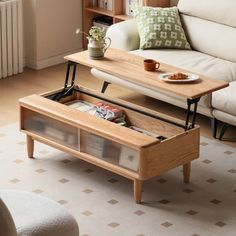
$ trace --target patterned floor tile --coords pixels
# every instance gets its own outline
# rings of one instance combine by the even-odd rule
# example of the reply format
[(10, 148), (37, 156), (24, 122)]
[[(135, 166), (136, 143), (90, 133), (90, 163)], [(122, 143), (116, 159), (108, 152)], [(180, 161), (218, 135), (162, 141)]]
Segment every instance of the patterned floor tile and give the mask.
[(24, 162), (24, 161), (20, 159), (15, 159), (14, 161), (16, 164), (20, 164)]
[(109, 204), (114, 205), (118, 203), (118, 201), (113, 199), (112, 199), (108, 201)]
[(172, 202), (166, 199), (163, 199), (158, 202), (162, 204), (168, 204)]
[(40, 189), (36, 189), (32, 191), (35, 193), (40, 194), (44, 192), (44, 191)]
[(212, 199), (214, 200), (209, 201), (214, 204), (218, 204), (222, 202), (221, 201), (216, 199)]
[(167, 228), (173, 226), (173, 224), (169, 222), (165, 222), (161, 224), (163, 226)]
[(61, 161), (62, 163), (67, 164), (72, 162), (72, 161), (68, 159), (65, 159)]
[(225, 151), (224, 154), (229, 155), (233, 154), (234, 152), (229, 151)]
[(208, 164), (212, 163), (213, 162), (207, 159), (206, 159), (202, 161), (203, 163)]
[(58, 203), (62, 205), (67, 204), (67, 201), (63, 200), (59, 200)]
[(16, 178), (12, 179), (11, 178), (10, 182), (15, 183), (16, 183), (20, 182), (20, 180)]
[(40, 174), (46, 172), (46, 170), (40, 168), (40, 169), (35, 170), (35, 172), (40, 173)]
[(114, 222), (112, 222), (107, 225), (113, 228), (115, 228), (119, 226), (121, 224)]
[(69, 180), (65, 178), (61, 178), (63, 179), (58, 180), (59, 182), (64, 184), (68, 182), (69, 182)]
[(211, 184), (215, 183), (217, 181), (215, 179), (211, 178), (209, 179), (208, 179), (205, 181)]
[(84, 211), (82, 214), (86, 216), (90, 216), (94, 214), (90, 211)]
[(94, 170), (90, 169), (86, 169), (85, 172), (89, 174), (94, 172)]
[(93, 192), (94, 191), (90, 189), (86, 189), (82, 191), (87, 194), (88, 194)]
[(190, 210), (186, 212), (188, 214), (193, 216), (194, 215), (198, 214), (199, 213), (193, 210)]
[(183, 190), (183, 192), (189, 194), (194, 192), (194, 190), (187, 188)]
[(111, 184), (118, 182), (118, 180), (113, 178), (112, 178), (108, 180), (108, 182), (113, 183)]
[(228, 170), (229, 173), (234, 174), (236, 173), (236, 169), (232, 169)]
[(165, 179), (161, 178), (156, 181), (162, 184), (166, 183), (168, 181)]
[(140, 216), (145, 214), (146, 213), (140, 210), (138, 210), (134, 212), (135, 215)]
[(222, 227), (223, 227), (227, 225), (226, 223), (220, 221), (214, 224), (217, 226)]

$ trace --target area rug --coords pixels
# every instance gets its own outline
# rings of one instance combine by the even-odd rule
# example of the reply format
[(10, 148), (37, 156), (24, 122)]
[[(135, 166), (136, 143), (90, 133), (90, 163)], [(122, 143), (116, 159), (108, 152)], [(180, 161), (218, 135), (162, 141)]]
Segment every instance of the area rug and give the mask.
[(18, 124), (13, 124), (0, 129), (0, 189), (20, 189), (36, 193), (50, 198), (62, 204), (78, 221), (81, 236), (213, 236), (234, 236), (236, 231), (236, 148), (225, 145), (217, 140), (201, 137), (201, 153), (200, 158), (192, 163), (191, 184), (183, 184), (181, 167), (175, 169), (144, 183), (142, 200), (142, 204), (135, 204), (133, 197), (133, 185), (131, 181), (122, 177), (80, 160), (74, 157), (56, 150), (45, 145), (35, 142), (35, 160), (27, 159), (25, 135), (19, 132)]

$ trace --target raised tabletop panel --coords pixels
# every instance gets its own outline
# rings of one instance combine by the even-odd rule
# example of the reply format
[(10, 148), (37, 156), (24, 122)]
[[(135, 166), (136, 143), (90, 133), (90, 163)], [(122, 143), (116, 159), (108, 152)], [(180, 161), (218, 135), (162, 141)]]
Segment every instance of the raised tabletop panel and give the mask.
[(117, 49), (109, 48), (106, 52), (104, 60), (94, 60), (90, 59), (88, 55), (88, 51), (79, 52), (65, 57), (65, 59), (90, 67), (92, 67), (111, 74), (118, 77), (136, 84), (149, 88), (153, 90), (157, 89), (157, 90), (161, 89), (168, 92), (190, 99), (198, 98), (204, 95), (228, 86), (228, 83), (224, 81), (211, 78), (199, 74), (200, 79), (194, 82), (190, 83), (183, 83), (179, 84), (173, 83), (169, 83), (165, 82), (160, 79), (160, 74), (164, 73), (177, 72), (190, 72), (183, 69), (172, 66), (161, 62), (160, 69), (156, 72), (148, 72), (143, 69), (143, 61), (145, 58), (140, 56)]

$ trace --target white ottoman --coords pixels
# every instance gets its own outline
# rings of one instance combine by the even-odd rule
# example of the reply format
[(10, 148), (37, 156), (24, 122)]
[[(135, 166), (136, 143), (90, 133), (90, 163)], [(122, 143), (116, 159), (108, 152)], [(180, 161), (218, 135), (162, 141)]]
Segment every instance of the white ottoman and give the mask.
[(61, 205), (47, 198), (39, 196), (35, 194), (23, 191), (13, 190), (0, 190), (0, 197), (7, 207), (10, 212), (16, 227), (17, 233), (18, 236), (78, 236), (79, 234), (78, 224), (77, 223), (73, 216), (68, 213)]
[(216, 119), (221, 121), (225, 123), (222, 130), (220, 136), (221, 140), (226, 130), (229, 125), (233, 125), (236, 126), (236, 82), (231, 82), (227, 88), (219, 90), (213, 93), (212, 96), (213, 115)]

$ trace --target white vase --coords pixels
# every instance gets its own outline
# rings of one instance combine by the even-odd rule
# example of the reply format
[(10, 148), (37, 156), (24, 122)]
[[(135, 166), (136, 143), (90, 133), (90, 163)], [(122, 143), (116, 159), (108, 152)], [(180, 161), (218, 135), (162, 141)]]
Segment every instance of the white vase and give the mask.
[(107, 49), (110, 45), (111, 43), (111, 39), (107, 37), (100, 41), (89, 39), (88, 48), (88, 53), (90, 58), (93, 59), (97, 60), (102, 59), (104, 58), (104, 54)]

